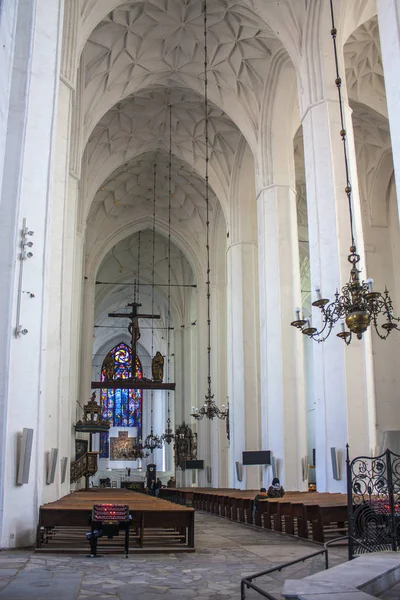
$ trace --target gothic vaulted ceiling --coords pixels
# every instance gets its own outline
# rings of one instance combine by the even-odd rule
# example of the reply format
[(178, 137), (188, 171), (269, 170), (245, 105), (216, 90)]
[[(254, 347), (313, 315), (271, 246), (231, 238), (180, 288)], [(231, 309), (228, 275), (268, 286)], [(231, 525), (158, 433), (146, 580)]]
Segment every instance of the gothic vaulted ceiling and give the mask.
[[(106, 16), (93, 31), (84, 49), (85, 78), (85, 108), (86, 122), (98, 120), (97, 108), (104, 113), (117, 101), (138, 90), (156, 84), (160, 84), (171, 87), (184, 85), (202, 94), (204, 87), (204, 26), (201, 0), (141, 0), (122, 4)], [(248, 118), (255, 124), (269, 65), (275, 52), (282, 47), (272, 30), (246, 2), (238, 0), (208, 0), (208, 51), (210, 95), (215, 104), (223, 108), (228, 100), (246, 112)]]

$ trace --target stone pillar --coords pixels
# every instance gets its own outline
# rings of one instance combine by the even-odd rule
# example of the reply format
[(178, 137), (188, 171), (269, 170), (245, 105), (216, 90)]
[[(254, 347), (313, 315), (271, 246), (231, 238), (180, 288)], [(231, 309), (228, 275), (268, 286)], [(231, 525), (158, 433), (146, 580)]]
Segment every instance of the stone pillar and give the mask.
[[(211, 290), (212, 332), (212, 363), (213, 391), (217, 405), (221, 410), (223, 405), (228, 405), (227, 375), (226, 312), (227, 307), (226, 298), (226, 286), (224, 281), (221, 282), (218, 276), (218, 284), (212, 285)], [(211, 461), (210, 465), (211, 469), (211, 481), (207, 482), (214, 487), (229, 487), (229, 444), (226, 434), (226, 420), (215, 419), (211, 424)], [(222, 257), (225, 264), (225, 251)]]
[(227, 253), (228, 345), (228, 380), (230, 419), (230, 479), (232, 487), (255, 489), (260, 487), (260, 468), (256, 466), (243, 468), (243, 481), (238, 481), (236, 470), (236, 462), (242, 463), (242, 451), (260, 449), (260, 422), (258, 332), (259, 328), (258, 299), (258, 271), (256, 233), (256, 214), (254, 180), (254, 161), (249, 147), (244, 143), (239, 150), (236, 159), (233, 186), (234, 194), (231, 200), (229, 242)]
[[(323, 297), (333, 299), (335, 291), (343, 286), (349, 279), (350, 265), (347, 260), (351, 243), (347, 198), (344, 189), (346, 185), (339, 109), (335, 79), (332, 44), (328, 45), (325, 53), (322, 48), (314, 57), (315, 69), (324, 73), (324, 78), (312, 85), (302, 87), (313, 90), (313, 98), (300, 97), (304, 141), (310, 254), (312, 300), (316, 299), (315, 288), (320, 288)], [(318, 491), (343, 492), (346, 488), (344, 461), (345, 444), (349, 443), (352, 456), (369, 453), (375, 445), (375, 421), (371, 342), (369, 332), (361, 342), (354, 338), (349, 348), (335, 334), (341, 330), (339, 324), (327, 341), (314, 345), (314, 390), (316, 406), (316, 453), (317, 485)], [(362, 258), (362, 278), (366, 279), (360, 204), (359, 199), (353, 134), (350, 110), (345, 101), (346, 128), (348, 139), (357, 248)], [(333, 479), (330, 450), (334, 446), (340, 453), (341, 480), (337, 481)], [(329, 10), (327, 5), (322, 14), (321, 25), (324, 31), (330, 32)], [(319, 309), (313, 309), (313, 325), (319, 328), (321, 324)], [(342, 76), (344, 99), (346, 92)], [(340, 64), (344, 63), (341, 55)]]
[(385, 84), (387, 105), (388, 109), (392, 148), (397, 193), (398, 207), (400, 202), (400, 83), (398, 74), (400, 62), (400, 0), (377, 0), (378, 18), (380, 34), (380, 38)]
[[(263, 100), (263, 119), (260, 135), (262, 144), (260, 173), (257, 179), (257, 193), (260, 329), (260, 354), (262, 449), (272, 451), (275, 460), (277, 474), (286, 489), (303, 490), (307, 484), (302, 478), (301, 460), (307, 454), (304, 361), (303, 338), (289, 325), (294, 317), (294, 308), (301, 305), (301, 295), (293, 143), (293, 125), (289, 115), (294, 115), (295, 81), (293, 69), (283, 56), (278, 58), (273, 70), (274, 76)], [(268, 488), (272, 479), (272, 468), (263, 467), (263, 485)]]
[[(258, 199), (259, 255), (260, 273), (260, 340), (261, 356), (262, 432), (263, 448), (271, 450), (276, 461), (278, 474), (285, 489), (300, 490), (305, 487), (301, 475), (301, 458), (306, 455), (306, 443), (303, 341), (300, 335), (289, 324), (294, 318), (294, 308), (301, 305), (296, 206), (296, 195), (293, 187), (286, 185), (272, 185), (260, 192)], [(272, 472), (265, 469), (263, 478), (265, 486), (270, 483)]]
[[(197, 289), (197, 317), (196, 334), (197, 372), (197, 398), (194, 406), (200, 407), (204, 405), (207, 391), (207, 307), (206, 286), (202, 282)], [(198, 459), (204, 460), (204, 466), (211, 465), (211, 456), (210, 439), (211, 423), (205, 416), (202, 420), (196, 423), (196, 428), (198, 436)], [(199, 487), (208, 487), (206, 473), (206, 469), (199, 471)]]
[[(44, 392), (47, 356), (54, 349), (47, 346), (48, 309), (51, 304), (49, 261), (52, 251), (52, 232), (54, 144), (56, 134), (59, 55), (63, 2), (54, 2), (50, 6), (43, 0), (32, 3), (21, 0), (18, 5), (13, 70), (11, 84), (4, 171), (2, 183), (1, 214), (1, 256), (0, 271), (5, 292), (2, 296), (6, 310), (1, 313), (0, 333), (4, 368), (0, 392), (1, 422), (3, 426), (1, 447), (4, 470), (0, 479), (4, 487), (1, 491), (1, 547), (32, 544), (36, 531), (38, 508), (42, 501), (46, 474), (46, 456), (45, 423), (50, 419), (48, 410), (49, 404)], [(34, 428), (34, 437), (29, 478), (29, 483), (16, 486), (16, 440), (24, 427)], [(25, 262), (21, 287), (18, 291), (18, 276), (21, 232), (24, 217), (30, 230), (34, 230), (32, 257)], [(57, 432), (60, 413), (58, 390), (53, 390), (51, 414)], [(28, 333), (18, 338), (14, 336), (16, 308), (21, 299), (21, 323)], [(5, 13), (7, 2), (2, 8), (1, 20), (8, 19), (9, 14)], [(60, 348), (58, 342), (54, 352), (59, 356)], [(59, 482), (59, 466), (55, 477)], [(57, 483), (52, 489), (58, 492)]]

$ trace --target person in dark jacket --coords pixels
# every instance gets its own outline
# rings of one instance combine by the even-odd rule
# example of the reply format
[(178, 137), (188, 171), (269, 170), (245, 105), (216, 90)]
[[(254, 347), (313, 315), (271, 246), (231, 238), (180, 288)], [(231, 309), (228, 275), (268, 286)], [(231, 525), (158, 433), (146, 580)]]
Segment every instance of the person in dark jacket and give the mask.
[(157, 498), (159, 495), (159, 491), (162, 487), (162, 483), (160, 479), (161, 478), (157, 478), (155, 485), (155, 494)]
[(283, 497), (285, 493), (284, 488), (280, 485), (280, 481), (276, 476), (272, 481), (272, 483), (267, 492), (268, 498), (279, 498)]
[(266, 488), (261, 488), (259, 493), (255, 496), (253, 506), (253, 511), (259, 510), (259, 500), (266, 500), (268, 496), (267, 497), (267, 493)]

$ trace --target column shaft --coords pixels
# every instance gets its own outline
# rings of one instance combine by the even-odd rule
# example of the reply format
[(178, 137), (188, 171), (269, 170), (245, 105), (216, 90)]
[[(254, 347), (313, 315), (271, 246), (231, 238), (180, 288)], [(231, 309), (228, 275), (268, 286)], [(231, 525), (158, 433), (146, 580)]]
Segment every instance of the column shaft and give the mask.
[[(295, 490), (304, 488), (301, 475), (301, 458), (306, 455), (306, 439), (304, 373), (302, 340), (290, 325), (294, 317), (294, 308), (300, 304), (300, 287), (297, 222), (295, 192), (290, 186), (273, 185), (260, 193), (258, 200), (260, 297), (260, 320), (262, 431), (263, 448), (272, 450), (278, 466), (279, 475), (285, 488)], [(270, 480), (272, 472), (265, 470), (263, 479), (266, 485)]]

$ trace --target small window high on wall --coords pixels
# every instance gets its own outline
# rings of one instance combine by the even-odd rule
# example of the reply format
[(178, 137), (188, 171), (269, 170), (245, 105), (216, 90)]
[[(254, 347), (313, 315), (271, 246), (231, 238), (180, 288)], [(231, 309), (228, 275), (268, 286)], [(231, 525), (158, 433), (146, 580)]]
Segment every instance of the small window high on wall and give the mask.
[[(137, 428), (137, 436), (141, 438), (142, 422), (142, 390), (132, 389), (101, 389), (101, 399), (102, 417), (110, 422), (111, 427), (133, 427)], [(103, 362), (101, 376), (101, 381), (105, 381), (105, 370), (110, 368), (111, 365), (114, 380), (132, 378), (132, 352), (130, 347), (123, 342), (117, 345), (108, 353)], [(109, 432), (100, 434), (100, 458), (109, 458)], [(136, 356), (136, 366), (135, 377), (139, 378), (143, 377), (142, 367), (138, 356)]]

